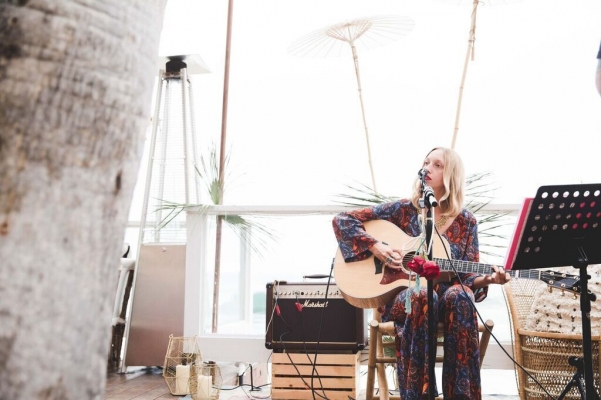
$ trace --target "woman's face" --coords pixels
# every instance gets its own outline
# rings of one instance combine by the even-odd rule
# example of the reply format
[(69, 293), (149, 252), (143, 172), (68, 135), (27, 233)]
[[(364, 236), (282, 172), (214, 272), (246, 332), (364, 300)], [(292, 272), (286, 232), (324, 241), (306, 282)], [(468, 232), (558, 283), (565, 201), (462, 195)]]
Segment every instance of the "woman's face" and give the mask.
[(444, 191), (443, 174), (445, 168), (443, 151), (441, 149), (437, 149), (433, 151), (425, 158), (423, 166), (428, 172), (426, 179), (427, 182), (434, 191)]

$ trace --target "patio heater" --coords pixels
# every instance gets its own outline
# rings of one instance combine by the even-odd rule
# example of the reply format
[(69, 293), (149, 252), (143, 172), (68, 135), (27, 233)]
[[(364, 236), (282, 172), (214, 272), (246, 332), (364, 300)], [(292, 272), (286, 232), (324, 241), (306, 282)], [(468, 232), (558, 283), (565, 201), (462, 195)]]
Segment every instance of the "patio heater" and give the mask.
[(165, 63), (165, 69), (160, 71), (154, 111), (147, 172), (141, 219), (140, 243), (184, 243), (186, 238), (185, 212), (174, 218), (163, 207), (168, 203), (189, 204), (196, 204), (200, 201), (198, 181), (195, 177), (195, 169), (198, 159), (197, 152), (193, 89), (190, 80), (190, 75), (209, 72), (201, 58), (195, 55), (161, 57)]
[[(159, 58), (160, 65), (149, 146), (136, 261), (131, 282), (131, 293), (125, 320), (124, 349), (121, 371), (125, 372), (127, 365), (145, 366), (162, 365), (166, 347), (163, 338), (182, 329), (183, 325), (184, 287), (186, 228), (186, 213), (182, 212), (176, 215), (164, 206), (171, 204), (198, 204), (200, 200), (200, 186), (196, 177), (197, 151), (193, 88), (189, 75), (210, 72), (199, 55), (173, 55)], [(169, 298), (169, 302), (160, 300), (157, 293), (163, 298)]]

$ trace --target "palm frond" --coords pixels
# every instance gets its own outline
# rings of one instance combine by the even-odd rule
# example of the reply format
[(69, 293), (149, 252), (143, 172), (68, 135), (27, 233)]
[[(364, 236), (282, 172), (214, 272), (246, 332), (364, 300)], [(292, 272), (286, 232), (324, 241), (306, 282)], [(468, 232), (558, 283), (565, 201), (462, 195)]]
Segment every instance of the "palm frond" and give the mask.
[(191, 208), (200, 208), (202, 213), (206, 212), (206, 211), (210, 206), (199, 204), (193, 204), (179, 203), (171, 201), (165, 200), (157, 199), (160, 203), (160, 207), (159, 205), (153, 212), (168, 211), (167, 215), (162, 217), (162, 218), (157, 229), (158, 230), (164, 229), (168, 224), (184, 211)]
[[(383, 351), (385, 357), (391, 357), (396, 358), (396, 351), (394, 347), (392, 346), (384, 346)], [(395, 340), (394, 336), (388, 335), (382, 335), (382, 342), (385, 343), (391, 343), (395, 341)]]
[(344, 205), (360, 207), (370, 206), (398, 200), (398, 197), (393, 197), (384, 195), (375, 191), (370, 187), (355, 181), (355, 185), (344, 185), (349, 189), (356, 194), (347, 194), (345, 193), (336, 195), (337, 198), (345, 199), (336, 202)]
[[(497, 242), (507, 239), (506, 235), (497, 232), (498, 230), (510, 223), (507, 217), (510, 213), (506, 212), (485, 212), (483, 209), (494, 200), (494, 191), (497, 187), (491, 172), (485, 171), (472, 174), (466, 177), (465, 198), (465, 207), (474, 214), (478, 222), (479, 241), (484, 250), (480, 249), (481, 253), (493, 256), (499, 256), (501, 255), (485, 249), (493, 248), (504, 249), (504, 246), (492, 243), (488, 241)], [(376, 192), (368, 186), (357, 182), (356, 183), (344, 185), (350, 190), (350, 194), (345, 193), (336, 195), (335, 197), (343, 200), (334, 200), (340, 204), (359, 208), (367, 207), (393, 201), (398, 200), (398, 197), (387, 196)]]
[[(155, 212), (167, 211), (166, 215), (162, 217), (158, 229), (163, 229), (184, 211), (193, 208), (197, 208), (200, 215), (206, 214), (212, 206), (221, 204), (225, 190), (225, 182), (230, 180), (225, 178), (220, 181), (220, 173), (216, 147), (213, 143), (209, 149), (207, 156), (201, 155), (198, 165), (194, 167), (198, 180), (206, 192), (212, 204), (197, 203), (199, 204), (181, 203), (159, 199), (160, 206), (156, 208)], [(268, 248), (268, 244), (275, 240), (276, 236), (267, 226), (257, 221), (257, 217), (248, 218), (238, 215), (223, 215), (223, 220), (240, 239), (244, 241), (255, 252), (260, 255), (261, 251)], [(231, 152), (229, 151), (225, 155), (223, 172), (226, 178), (230, 176), (229, 165)]]
[[(213, 204), (221, 204), (223, 197), (223, 188), (219, 178), (220, 175), (219, 170), (219, 166), (217, 158), (217, 152), (214, 144), (210, 147), (208, 158), (204, 156), (200, 156), (200, 162), (201, 170), (195, 165), (195, 170), (200, 180), (204, 185), (207, 192)], [(225, 158), (225, 165), (227, 165), (229, 158), (229, 152)]]
[(277, 238), (276, 234), (265, 225), (257, 220), (259, 217), (255, 216), (251, 218), (245, 218), (239, 215), (223, 215), (223, 220), (240, 239), (245, 241), (245, 242), (256, 254), (260, 256), (264, 250), (268, 249), (270, 244), (276, 240)]

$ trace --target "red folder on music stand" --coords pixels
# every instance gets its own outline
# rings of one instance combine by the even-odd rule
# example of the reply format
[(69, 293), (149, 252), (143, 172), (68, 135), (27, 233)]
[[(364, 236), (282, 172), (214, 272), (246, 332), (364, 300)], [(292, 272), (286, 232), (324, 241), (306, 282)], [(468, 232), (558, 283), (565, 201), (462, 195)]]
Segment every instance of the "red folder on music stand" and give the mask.
[(518, 245), (522, 239), (523, 233), (523, 229), (528, 216), (533, 199), (532, 197), (528, 197), (524, 199), (524, 200), (517, 219), (513, 235), (507, 250), (505, 261), (505, 270), (512, 270), (516, 258)]

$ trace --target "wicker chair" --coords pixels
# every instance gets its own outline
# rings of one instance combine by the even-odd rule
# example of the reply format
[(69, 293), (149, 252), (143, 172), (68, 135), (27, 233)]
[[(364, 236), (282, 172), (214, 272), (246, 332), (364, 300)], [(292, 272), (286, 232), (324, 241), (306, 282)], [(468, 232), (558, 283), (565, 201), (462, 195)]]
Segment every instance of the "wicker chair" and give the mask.
[[(582, 356), (582, 335), (574, 335), (546, 332), (527, 331), (523, 328), (529, 316), (535, 293), (541, 284), (538, 280), (524, 279), (514, 279), (504, 285), (511, 314), (514, 338), (514, 356), (517, 363), (525, 368), (531, 376), (517, 366), (520, 400), (541, 399), (549, 399), (547, 395), (536, 382), (537, 380), (555, 398), (559, 396), (569, 383), (576, 371), (574, 367), (568, 364), (568, 357), (573, 356)], [(595, 385), (598, 391), (599, 386), (600, 336), (592, 336), (593, 370)], [(564, 399), (582, 399), (577, 387), (573, 387), (566, 395)]]

